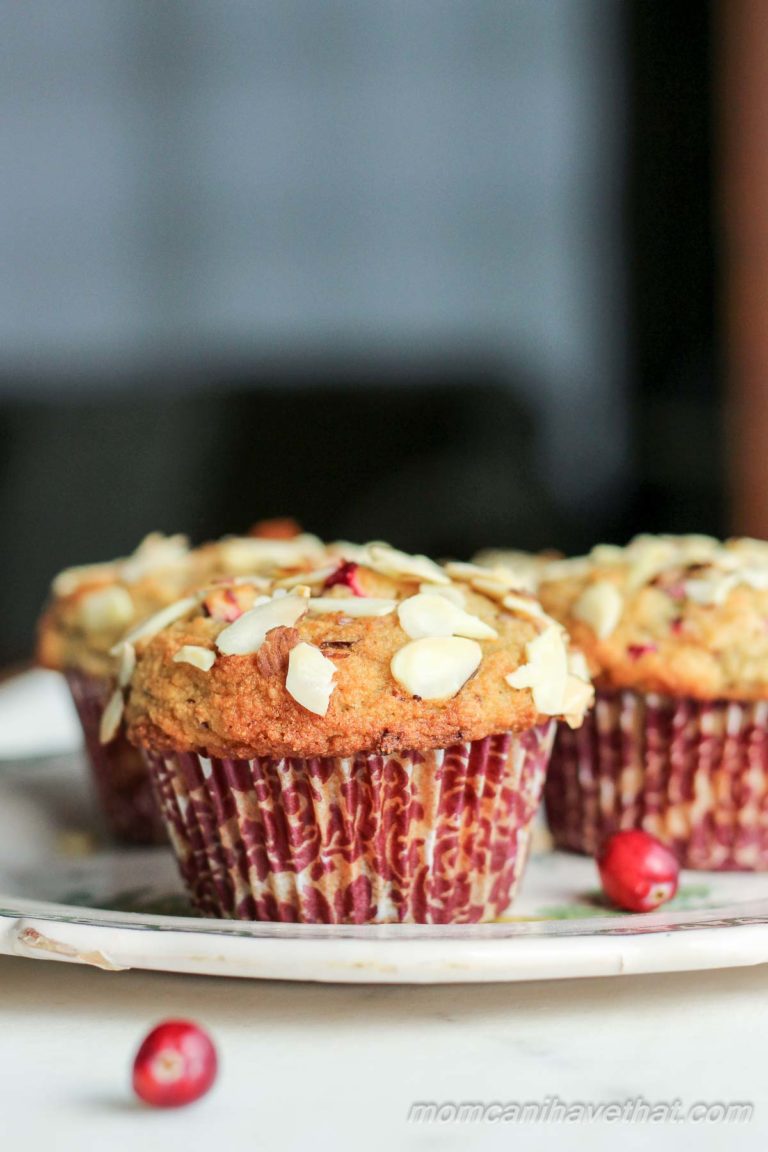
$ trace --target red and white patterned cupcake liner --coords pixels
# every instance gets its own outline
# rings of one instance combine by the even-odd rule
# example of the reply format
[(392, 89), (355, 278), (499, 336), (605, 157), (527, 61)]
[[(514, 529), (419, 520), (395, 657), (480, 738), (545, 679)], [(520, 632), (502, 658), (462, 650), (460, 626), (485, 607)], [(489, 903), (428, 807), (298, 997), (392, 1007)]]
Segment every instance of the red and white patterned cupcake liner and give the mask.
[(523, 870), (552, 744), (554, 725), (550, 723), (520, 735), (502, 734), (440, 750), (342, 758), (229, 760), (186, 753), (146, 755), (183, 879), (197, 908), (206, 916), (309, 923), (465, 923), (492, 920), (506, 911)]
[(643, 828), (670, 846), (684, 867), (705, 870), (768, 870), (768, 702), (702, 701), (626, 691), (615, 693), (598, 691), (595, 707), (576, 732), (559, 725), (545, 790), (546, 811), (555, 846), (594, 855), (605, 837), (620, 829)]
[(95, 788), (102, 812), (113, 836), (122, 842), (138, 845), (162, 844), (167, 842), (164, 824), (158, 810), (149, 775), (141, 753), (128, 742), (122, 726), (113, 740), (105, 745), (100, 742), (100, 724), (105, 707), (114, 690), (114, 682), (108, 677), (93, 676), (74, 670), (67, 670), (66, 677), (83, 731)]

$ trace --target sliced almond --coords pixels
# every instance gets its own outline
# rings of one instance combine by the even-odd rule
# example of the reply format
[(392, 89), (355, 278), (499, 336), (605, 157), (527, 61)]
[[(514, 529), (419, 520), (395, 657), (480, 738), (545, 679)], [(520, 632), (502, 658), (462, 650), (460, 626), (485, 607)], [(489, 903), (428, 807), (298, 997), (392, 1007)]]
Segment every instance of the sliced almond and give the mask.
[[(538, 581), (538, 575), (536, 581), (522, 573), (500, 568), (486, 569), (485, 574), (472, 576), (469, 582), (474, 590), (501, 602), (509, 594), (518, 594), (524, 597), (533, 593)], [(540, 565), (539, 572), (543, 570)]]
[(272, 568), (287, 568), (302, 567), (307, 563), (325, 556), (324, 550), (321, 540), (307, 533), (288, 539), (280, 539), (260, 537), (232, 537), (222, 540), (217, 547), (221, 563), (228, 572), (235, 575), (262, 571)]
[(724, 549), (722, 543), (715, 538), (704, 534), (687, 534), (677, 537), (670, 535), (664, 536), (663, 538), (677, 545), (690, 563), (698, 563), (713, 559)]
[(585, 714), (594, 701), (594, 688), (590, 682), (574, 675), (569, 675), (567, 679), (562, 711), (563, 718), (570, 728), (580, 728)]
[(565, 559), (560, 559), (549, 561), (544, 565), (539, 582), (540, 586), (549, 581), (554, 581), (562, 579), (580, 578), (589, 574), (593, 568), (592, 560), (587, 555)]
[(118, 688), (114, 691), (105, 708), (100, 721), (99, 734), (100, 744), (105, 745), (111, 742), (117, 734), (122, 720), (124, 709), (124, 699), (122, 690)]
[(762, 567), (768, 565), (768, 541), (747, 537), (729, 539), (724, 546), (724, 550), (729, 554), (733, 554), (742, 562), (758, 564)]
[(183, 535), (165, 536), (161, 533), (151, 533), (141, 543), (131, 556), (121, 564), (120, 573), (122, 578), (129, 583), (134, 583), (155, 572), (180, 566), (187, 562), (189, 551), (189, 539)]
[(745, 555), (740, 557), (737, 553), (730, 549), (723, 548), (717, 555), (711, 558), (708, 563), (711, 567), (723, 572), (738, 572), (743, 580), (744, 573), (750, 569), (744, 566), (748, 564), (748, 559)]
[(684, 592), (689, 599), (703, 606), (722, 605), (730, 593), (739, 584), (739, 577), (735, 574), (721, 574), (713, 571), (710, 578), (692, 579), (686, 580), (683, 585)]
[(524, 589), (524, 585), (509, 574), (498, 574), (491, 572), (485, 576), (478, 576), (471, 579), (470, 583), (474, 590), (495, 600), (502, 600), (508, 593)]
[(756, 590), (763, 590), (768, 589), (768, 567), (762, 568), (750, 567), (742, 570), (739, 575), (740, 582), (741, 582)]
[(288, 670), (286, 678), (286, 690), (300, 705), (316, 715), (322, 716), (326, 715), (334, 688), (333, 680), (337, 670), (335, 664), (330, 660), (315, 646), (302, 642), (291, 650), (288, 657)]
[(211, 650), (202, 646), (192, 645), (184, 645), (173, 655), (173, 662), (178, 663), (187, 663), (203, 671), (208, 672), (215, 662), (216, 657), (215, 653)]
[(198, 605), (198, 599), (194, 597), (187, 597), (175, 602), (149, 617), (123, 637), (122, 641), (111, 649), (111, 655), (119, 655), (124, 644), (135, 644), (139, 641), (148, 640), (172, 623), (180, 619), (192, 611)]
[(520, 573), (514, 572), (507, 566), (480, 564), (469, 562), (451, 561), (445, 564), (445, 570), (449, 576), (464, 583), (468, 583), (476, 590), (491, 598), (501, 600), (508, 592), (525, 590), (526, 584)]
[(616, 585), (608, 581), (598, 581), (587, 588), (579, 598), (572, 609), (572, 613), (575, 618), (587, 624), (595, 633), (599, 639), (605, 639), (612, 634), (619, 622), (623, 609), (623, 597)]
[(332, 565), (316, 569), (313, 571), (306, 571), (282, 578), (276, 581), (276, 587), (290, 589), (298, 585), (303, 585), (313, 587), (324, 584), (327, 579), (337, 571), (338, 565), (334, 564)]
[(475, 639), (497, 639), (498, 633), (478, 617), (467, 612), (443, 597), (420, 593), (402, 601), (398, 607), (398, 616), (401, 626), (408, 636), (414, 640), (427, 637), (437, 637), (458, 636)]
[(136, 664), (136, 654), (134, 646), (129, 643), (124, 643), (122, 646), (118, 671), (118, 684), (120, 688), (125, 688), (131, 680)]
[(216, 641), (217, 648), (225, 655), (245, 655), (257, 652), (269, 631), (279, 626), (292, 627), (305, 613), (309, 602), (306, 597), (290, 594), (276, 599), (272, 599), (257, 605), (220, 633)]
[(486, 549), (475, 557), (475, 562), (497, 574), (504, 571), (512, 579), (514, 588), (532, 592), (536, 590), (540, 576), (547, 561), (547, 557), (515, 550)]
[(370, 597), (336, 597), (331, 596), (311, 598), (305, 603), (309, 612), (314, 615), (340, 613), (349, 617), (381, 617), (392, 613), (396, 606), (396, 601), (388, 599), (381, 599)]
[(625, 549), (619, 545), (605, 544), (599, 544), (594, 546), (590, 553), (590, 558), (595, 564), (600, 566), (607, 565), (612, 565), (624, 563), (626, 559)]
[(531, 688), (536, 709), (544, 715), (561, 715), (564, 706), (568, 674), (567, 653), (563, 632), (557, 625), (552, 625), (526, 645), (527, 662), (505, 677), (508, 684), (516, 689)]
[(590, 674), (588, 664), (585, 656), (579, 649), (569, 648), (568, 655), (568, 669), (570, 674), (587, 682), (590, 682)]
[(390, 577), (421, 581), (443, 585), (451, 583), (449, 577), (434, 561), (423, 555), (411, 555), (381, 544), (371, 544), (370, 549), (370, 558), (365, 563), (374, 570)]
[(458, 607), (463, 609), (466, 605), (466, 593), (464, 589), (453, 583), (446, 585), (440, 585), (430, 584), (425, 582), (419, 585), (419, 591), (424, 594), (441, 596), (450, 601)]
[(211, 590), (225, 586), (236, 587), (250, 587), (257, 591), (265, 592), (273, 587), (273, 582), (271, 578), (267, 576), (254, 573), (243, 575), (214, 578), (206, 588)]
[[(290, 590), (293, 596), (301, 597), (307, 599), (311, 596), (311, 587), (305, 583), (296, 583)], [(288, 595), (289, 589), (282, 587), (276, 587), (273, 593), (273, 599), (281, 598)]]
[(468, 638), (452, 637), (431, 637), (414, 640), (397, 651), (393, 657), (390, 665), (393, 677), (410, 695), (426, 700), (450, 699), (459, 691), (478, 668), (482, 660), (482, 650), (477, 642)]
[(477, 577), (483, 578), (488, 576), (489, 569), (474, 563), (457, 561), (450, 561), (445, 564), (445, 571), (451, 578), (465, 582), (470, 582)]
[(502, 601), (503, 607), (512, 612), (543, 620), (550, 620), (539, 602), (534, 598), (518, 593), (510, 593), (505, 595)]
[[(535, 580), (531, 581), (530, 570), (523, 571), (515, 568), (509, 564), (482, 564), (479, 572), (470, 577), (470, 582), (475, 589), (499, 600), (506, 592), (532, 590), (535, 585)], [(536, 571), (540, 570), (542, 564), (538, 564)]]
[(85, 583), (112, 580), (118, 576), (118, 561), (113, 562), (92, 564), (73, 567), (64, 570), (55, 577), (52, 583), (52, 590), (55, 596), (62, 597), (70, 595)]
[[(347, 561), (352, 561), (364, 566), (369, 566), (371, 558), (370, 553), (370, 544), (361, 545), (342, 540), (331, 543), (328, 547), (327, 551), (332, 555)], [(381, 545), (387, 548), (388, 545)]]
[(683, 554), (669, 538), (642, 535), (635, 538), (625, 549), (625, 559), (630, 565), (627, 577), (627, 585), (630, 590), (634, 590), (649, 582), (667, 568), (682, 561)]
[(117, 583), (89, 593), (81, 599), (78, 610), (78, 619), (83, 628), (88, 632), (118, 632), (126, 627), (134, 617), (135, 611), (133, 601), (129, 592)]

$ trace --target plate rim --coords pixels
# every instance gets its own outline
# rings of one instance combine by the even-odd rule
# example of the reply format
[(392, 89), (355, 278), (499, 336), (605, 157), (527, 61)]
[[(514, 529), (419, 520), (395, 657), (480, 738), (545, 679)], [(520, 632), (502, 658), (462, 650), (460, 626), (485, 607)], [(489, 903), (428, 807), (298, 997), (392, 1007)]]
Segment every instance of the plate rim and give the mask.
[[(768, 962), (768, 896), (739, 898), (738, 893), (717, 894), (711, 906), (667, 908), (651, 913), (618, 915), (600, 910), (574, 919), (529, 915), (511, 916), (483, 925), (310, 925), (209, 919), (37, 899), (20, 894), (12, 877), (0, 892), (0, 954), (94, 965), (107, 968), (139, 968), (202, 974), (338, 982), (434, 983), (531, 980), (740, 966)], [(24, 776), (31, 767), (68, 767), (81, 758), (79, 753), (24, 759)], [(0, 778), (20, 767), (19, 759), (0, 760)]]
[(254, 921), (117, 910), (95, 905), (77, 905), (0, 893), (0, 919), (21, 917), (107, 929), (124, 928), (132, 931), (171, 932), (214, 937), (295, 940), (395, 940), (456, 941), (464, 945), (468, 940), (558, 939), (569, 938), (640, 937), (698, 930), (711, 931), (749, 926), (753, 927), (768, 926), (768, 897), (695, 908), (666, 910), (644, 913), (609, 914), (566, 919), (541, 916), (504, 917), (488, 923), (438, 925), (391, 923), (355, 925), (345, 924), (307, 924), (290, 922)]
[[(172, 922), (183, 918), (165, 917), (170, 923), (164, 931), (154, 931), (139, 923), (93, 924), (82, 918), (70, 919), (0, 909), (0, 954), (83, 964), (113, 971), (131, 968), (188, 974), (338, 983), (449, 983), (514, 982), (747, 966), (768, 961), (768, 922), (765, 917), (722, 919), (708, 927), (696, 922), (679, 934), (668, 928), (644, 933), (616, 931), (608, 934), (502, 936), (488, 937), (379, 935), (319, 935), (304, 941), (285, 935), (190, 930)], [(142, 914), (114, 913), (118, 918)]]

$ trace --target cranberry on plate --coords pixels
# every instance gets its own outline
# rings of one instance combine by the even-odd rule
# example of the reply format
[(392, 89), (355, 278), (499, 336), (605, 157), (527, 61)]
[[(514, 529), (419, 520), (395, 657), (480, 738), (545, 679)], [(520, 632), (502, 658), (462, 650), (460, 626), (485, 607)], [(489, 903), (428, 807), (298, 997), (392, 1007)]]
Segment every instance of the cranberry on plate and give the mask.
[(145, 1103), (155, 1107), (176, 1107), (194, 1102), (208, 1092), (216, 1077), (218, 1064), (216, 1050), (208, 1034), (194, 1022), (183, 1020), (168, 1020), (159, 1024), (146, 1036), (135, 1057), (133, 1068), (133, 1089)]
[(673, 853), (655, 837), (640, 829), (632, 829), (615, 833), (606, 839), (596, 858), (603, 890), (611, 903), (624, 910), (632, 912), (652, 911), (674, 897), (678, 887), (679, 865)]

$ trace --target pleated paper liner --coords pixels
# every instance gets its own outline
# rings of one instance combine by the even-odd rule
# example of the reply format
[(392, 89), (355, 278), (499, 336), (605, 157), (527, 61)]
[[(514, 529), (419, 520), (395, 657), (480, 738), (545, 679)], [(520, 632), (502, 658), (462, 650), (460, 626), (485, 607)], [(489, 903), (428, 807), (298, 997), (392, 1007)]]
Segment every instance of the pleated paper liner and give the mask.
[(547, 817), (555, 846), (593, 855), (606, 837), (618, 829), (643, 828), (669, 845), (684, 867), (703, 870), (768, 870), (768, 702), (701, 701), (625, 691), (616, 693), (598, 692), (595, 707), (578, 731), (559, 726), (545, 790)]
[(146, 755), (182, 875), (197, 908), (206, 915), (241, 919), (318, 923), (469, 923), (496, 919), (508, 908), (526, 861), (534, 816), (539, 806), (555, 726), (550, 723), (517, 736), (502, 734), (440, 750), (337, 758), (232, 760), (188, 754)]
[(114, 688), (111, 678), (93, 676), (70, 669), (66, 676), (83, 731), (95, 789), (102, 813), (112, 835), (121, 842), (138, 845), (162, 844), (167, 842), (164, 824), (158, 809), (149, 775), (141, 753), (127, 741), (122, 726), (112, 741), (104, 746), (100, 741), (99, 732), (102, 715)]

